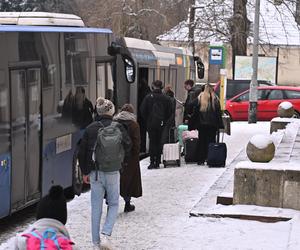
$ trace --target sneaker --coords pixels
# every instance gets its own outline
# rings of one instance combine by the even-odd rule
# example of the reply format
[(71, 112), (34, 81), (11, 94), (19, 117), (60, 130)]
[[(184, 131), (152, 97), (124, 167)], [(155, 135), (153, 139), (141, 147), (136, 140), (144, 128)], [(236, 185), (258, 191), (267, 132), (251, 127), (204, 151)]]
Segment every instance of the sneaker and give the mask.
[(125, 203), (124, 212), (131, 212), (135, 210), (135, 206), (131, 204), (129, 203), (131, 202), (126, 203), (128, 202)]
[(197, 165), (205, 165), (205, 162), (204, 161), (201, 161), (197, 162)]
[(112, 246), (110, 238), (110, 236), (103, 234), (101, 234), (101, 238), (100, 249), (103, 250), (111, 250), (113, 249)]
[(98, 243), (93, 243), (93, 248), (91, 249), (96, 250), (100, 250), (100, 244)]

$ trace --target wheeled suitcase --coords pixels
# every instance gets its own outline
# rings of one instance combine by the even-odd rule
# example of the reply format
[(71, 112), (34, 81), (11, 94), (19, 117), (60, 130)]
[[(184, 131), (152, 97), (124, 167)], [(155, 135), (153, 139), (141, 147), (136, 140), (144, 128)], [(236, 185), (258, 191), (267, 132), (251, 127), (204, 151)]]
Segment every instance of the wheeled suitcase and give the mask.
[(179, 143), (171, 143), (167, 144), (164, 144), (163, 149), (163, 163), (165, 168), (168, 165), (175, 165), (180, 166), (181, 162), (180, 159), (180, 148)]
[[(225, 143), (223, 141), (223, 136), (222, 138), (222, 142), (210, 143), (208, 147), (207, 165), (210, 167), (225, 167), (226, 163), (227, 153), (227, 147)], [(219, 141), (219, 134), (218, 137), (217, 141)], [(224, 132), (223, 135), (224, 137)]]
[(198, 160), (198, 139), (196, 138), (190, 138), (186, 140), (185, 141), (184, 150), (184, 154), (185, 162), (188, 163), (197, 162)]

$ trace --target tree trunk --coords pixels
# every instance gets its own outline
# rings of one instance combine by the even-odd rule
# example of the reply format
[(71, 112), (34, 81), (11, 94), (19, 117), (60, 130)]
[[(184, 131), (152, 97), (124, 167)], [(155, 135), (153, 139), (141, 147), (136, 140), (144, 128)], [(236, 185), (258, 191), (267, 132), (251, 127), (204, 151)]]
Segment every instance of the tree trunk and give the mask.
[(232, 53), (232, 66), (233, 72), (234, 74), (235, 60), (235, 56), (238, 55), (246, 55), (247, 53), (247, 38), (249, 34), (249, 28), (250, 22), (247, 17), (247, 11), (246, 7), (247, 3), (247, 0), (234, 0), (233, 12), (233, 16), (230, 20), (229, 24), (230, 24), (231, 39)]
[(296, 10), (295, 19), (298, 25), (300, 25), (300, 0), (297, 0), (296, 5)]
[(188, 46), (192, 49), (193, 57), (195, 53), (195, 43), (194, 39), (195, 21), (195, 0), (191, 0), (190, 2), (189, 17), (189, 25), (188, 42)]

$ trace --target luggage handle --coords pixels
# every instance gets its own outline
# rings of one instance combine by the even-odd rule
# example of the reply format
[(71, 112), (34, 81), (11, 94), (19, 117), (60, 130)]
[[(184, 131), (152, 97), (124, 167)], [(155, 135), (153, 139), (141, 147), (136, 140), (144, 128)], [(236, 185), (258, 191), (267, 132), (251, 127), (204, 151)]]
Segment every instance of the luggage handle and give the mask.
[(217, 133), (217, 141), (219, 144), (220, 140), (220, 133), (222, 134), (222, 138), (221, 142), (223, 143), (224, 139), (224, 134), (225, 134), (224, 130), (221, 132), (220, 131), (218, 128)]
[(171, 134), (172, 132), (175, 138), (175, 134), (176, 126), (171, 126), (168, 133), (168, 143), (171, 143)]

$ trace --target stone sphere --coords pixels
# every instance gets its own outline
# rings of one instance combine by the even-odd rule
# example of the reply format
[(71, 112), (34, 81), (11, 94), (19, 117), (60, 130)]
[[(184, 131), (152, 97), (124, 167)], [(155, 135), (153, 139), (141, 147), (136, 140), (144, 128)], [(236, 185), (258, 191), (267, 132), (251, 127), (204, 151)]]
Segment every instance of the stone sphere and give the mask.
[(274, 156), (275, 152), (275, 146), (273, 142), (270, 137), (271, 136), (261, 135), (254, 135), (250, 140), (247, 145), (246, 152), (249, 159), (253, 162), (268, 162), (272, 160)]
[(277, 112), (278, 116), (282, 118), (291, 118), (294, 114), (294, 109), (292, 103), (285, 101), (283, 102), (281, 102), (278, 107)]

